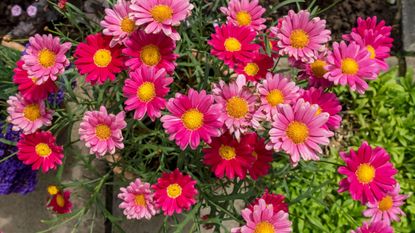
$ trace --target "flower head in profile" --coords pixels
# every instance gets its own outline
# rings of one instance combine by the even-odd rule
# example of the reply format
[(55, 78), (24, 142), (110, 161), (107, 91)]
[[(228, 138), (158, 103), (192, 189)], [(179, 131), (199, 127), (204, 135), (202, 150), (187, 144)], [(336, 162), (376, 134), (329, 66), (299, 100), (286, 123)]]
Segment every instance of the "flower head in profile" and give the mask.
[(43, 132), (39, 131), (32, 134), (22, 135), (20, 139), (17, 144), (18, 151), (17, 154), (18, 159), (22, 161), (25, 165), (32, 165), (32, 170), (37, 170), (41, 169), (43, 173), (47, 172), (51, 169), (56, 169), (58, 165), (62, 165), (63, 151), (62, 146), (56, 145), (56, 140), (50, 131)]
[(279, 212), (279, 211), (283, 211), (288, 213), (288, 204), (283, 200), (285, 200), (285, 196), (280, 194), (274, 194), (269, 192), (267, 188), (260, 198), (257, 198), (246, 207), (252, 210), (251, 211), (255, 210), (254, 209), (254, 206), (259, 204), (259, 200), (263, 199), (267, 205), (271, 205), (273, 206), (273, 210), (275, 214)]
[(122, 111), (116, 115), (112, 114), (108, 114), (107, 110), (105, 106), (101, 106), (99, 111), (86, 111), (80, 124), (79, 133), (81, 140), (85, 141), (85, 145), (90, 149), (90, 153), (94, 154), (98, 157), (102, 157), (107, 153), (111, 154), (115, 153), (116, 148), (120, 149), (124, 148), (122, 131), (127, 125), (124, 119), (126, 114)]
[(46, 109), (45, 104), (43, 100), (37, 101), (28, 101), (24, 99), (18, 94), (15, 96), (10, 96), (7, 102), (9, 106), (8, 106), (7, 110), (8, 114), (7, 121), (13, 124), (13, 130), (17, 131), (22, 130), (24, 134), (29, 134), (33, 133), (39, 129), (43, 126), (47, 126), (51, 125), (53, 111)]
[(248, 143), (250, 141), (242, 139), (240, 143), (227, 133), (226, 133), (221, 136), (213, 139), (208, 148), (204, 148), (203, 151), (204, 154), (203, 163), (210, 166), (211, 170), (217, 177), (222, 178), (225, 176), (230, 179), (237, 177), (244, 179), (246, 175), (254, 160), (254, 156), (252, 155), (253, 149)]
[(121, 45), (125, 43), (128, 38), (136, 29), (135, 23), (133, 19), (128, 16), (131, 11), (129, 7), (131, 3), (127, 0), (118, 0), (111, 10), (111, 8), (105, 8), (105, 15), (104, 19), (99, 23), (103, 28), (103, 34), (108, 36), (112, 36), (112, 39), (110, 43), (110, 47), (113, 47), (118, 44)]
[(344, 152), (340, 152), (340, 156), (347, 165), (339, 167), (338, 172), (343, 175), (348, 176), (339, 182), (339, 192), (349, 191), (350, 194), (353, 200), (359, 201), (363, 204), (370, 203), (375, 203), (381, 201), (387, 194), (393, 190), (396, 183), (396, 181), (393, 176), (398, 172), (390, 161), (390, 157), (386, 151), (381, 147), (377, 147), (373, 149), (371, 147), (367, 142), (363, 142), (359, 149), (356, 151), (352, 150), (348, 153)]
[(316, 17), (310, 19), (310, 12), (301, 10), (297, 13), (290, 9), (287, 16), (283, 17), (280, 27), (276, 34), (276, 36), (279, 40), (278, 44), (280, 55), (288, 55), (296, 60), (300, 60), (304, 62), (310, 62), (316, 59), (316, 53), (324, 49), (324, 45), (331, 39), (331, 34), (330, 30), (325, 29), (326, 25), (326, 21)]
[(312, 104), (317, 104), (318, 106), (317, 114), (324, 112), (328, 113), (330, 115), (326, 125), (330, 129), (339, 129), (342, 118), (339, 114), (342, 108), (341, 104), (337, 97), (334, 93), (324, 92), (323, 88), (317, 88), (311, 87), (311, 88), (303, 92), (301, 98), (308, 102)]
[(327, 145), (329, 142), (329, 137), (334, 136), (333, 132), (326, 129), (324, 127), (329, 117), (329, 113), (323, 113), (317, 114), (318, 109), (318, 105), (312, 105), (300, 98), (293, 106), (286, 104), (279, 105), (279, 113), (274, 116), (274, 120), (272, 124), (272, 128), (269, 132), (270, 137), (270, 141), (267, 146), (268, 150), (272, 148), (276, 151), (283, 150), (290, 155), (290, 159), (293, 166), (296, 166), (301, 158), (305, 160), (319, 160), (319, 158), (315, 152), (322, 153), (321, 145)]
[(281, 211), (275, 213), (273, 209), (273, 205), (266, 203), (264, 199), (259, 199), (257, 205), (254, 205), (252, 209), (248, 208), (241, 211), (242, 216), (246, 223), (245, 225), (239, 228), (234, 229), (230, 232), (251, 233), (270, 233), (274, 232), (283, 233), (289, 233), (292, 231), (291, 222), (288, 218), (289, 217), (287, 212)]
[(375, 61), (370, 58), (370, 54), (367, 49), (360, 47), (357, 43), (353, 42), (348, 45), (343, 41), (340, 44), (336, 42), (333, 43), (333, 51), (327, 58), (327, 67), (328, 72), (323, 76), (327, 79), (331, 81), (335, 84), (344, 86), (348, 85), (350, 89), (356, 91), (362, 95), (368, 87), (368, 85), (365, 80), (373, 80), (377, 78), (377, 70)]
[(122, 200), (121, 205), (120, 203), (119, 208), (123, 209), (123, 214), (129, 219), (150, 219), (159, 211), (154, 202), (154, 193), (150, 188), (150, 184), (143, 182), (138, 178), (133, 182), (132, 182), (126, 187), (121, 187), (120, 190), (121, 191), (118, 195), (118, 198)]
[(23, 68), (25, 70), (27, 70), (29, 76), (32, 76), (36, 78), (36, 83), (41, 84), (45, 82), (49, 79), (55, 81), (58, 77), (58, 76), (64, 72), (66, 67), (70, 64), (65, 54), (71, 47), (71, 43), (67, 42), (60, 44), (60, 37), (53, 37), (51, 34), (47, 35), (41, 35), (37, 34), (34, 36), (29, 38), (29, 45), (25, 51), (25, 55), (22, 56), (22, 60), (24, 61)]
[(380, 221), (375, 221), (377, 222), (365, 222), (359, 227), (355, 230), (352, 230), (351, 233), (394, 233), (394, 232), (393, 228), (389, 225), (385, 223)]
[(234, 67), (236, 63), (247, 63), (251, 61), (253, 57), (257, 54), (260, 47), (261, 46), (253, 43), (257, 32), (250, 30), (247, 26), (241, 27), (231, 24), (224, 24), (220, 26), (215, 26), (215, 33), (211, 34), (211, 39), (207, 42), (211, 47), (211, 54), (215, 56), (229, 66)]
[(85, 42), (81, 42), (77, 47), (74, 54), (75, 60), (74, 64), (75, 64), (80, 74), (86, 75), (86, 80), (92, 84), (102, 84), (109, 80), (114, 81), (116, 77), (116, 74), (120, 73), (124, 68), (124, 59), (121, 53), (122, 46), (117, 45), (110, 47), (111, 37), (100, 33), (88, 35)]
[(144, 31), (140, 30), (133, 33), (126, 42), (126, 48), (123, 49), (123, 54), (129, 57), (124, 64), (133, 71), (141, 67), (146, 68), (153, 68), (160, 69), (164, 68), (167, 72), (171, 74), (174, 70), (176, 65), (175, 61), (178, 55), (173, 52), (176, 46), (174, 41), (170, 38), (161, 33), (157, 34), (146, 34)]
[(32, 102), (43, 100), (47, 98), (50, 93), (54, 93), (58, 89), (56, 85), (53, 81), (49, 79), (41, 84), (36, 83), (37, 78), (29, 76), (26, 70), (25, 71), (22, 67), (24, 63), (21, 59), (16, 63), (17, 67), (13, 70), (14, 74), (13, 77), (13, 82), (18, 85), (18, 89), (20, 93), (23, 98), (29, 101), (34, 101)]
[(48, 191), (51, 196), (51, 197), (48, 203), (47, 207), (52, 209), (55, 213), (60, 214), (64, 214), (71, 213), (72, 209), (73, 206), (71, 201), (70, 200), (71, 192), (69, 191), (60, 190), (55, 186), (48, 186)]
[(196, 195), (199, 193), (195, 187), (196, 183), (197, 182), (188, 175), (182, 173), (177, 169), (172, 172), (163, 172), (161, 177), (157, 179), (157, 183), (152, 185), (152, 188), (155, 190), (154, 199), (156, 203), (163, 211), (164, 215), (169, 216), (173, 215), (175, 213), (182, 213), (183, 210), (189, 210), (196, 202)]
[(258, 0), (230, 0), (227, 7), (220, 7), (221, 12), (227, 16), (227, 22), (239, 26), (246, 26), (256, 31), (261, 31), (267, 27), (263, 23), (267, 20), (261, 16), (265, 13), (265, 9), (260, 5)]
[(367, 209), (362, 214), (367, 217), (372, 217), (371, 220), (373, 222), (382, 221), (389, 225), (393, 221), (400, 222), (400, 216), (405, 216), (405, 214), (400, 207), (404, 204), (405, 199), (407, 199), (408, 195), (399, 194), (400, 190), (400, 185), (396, 184), (395, 188), (387, 193), (381, 200), (374, 203), (367, 203)]
[(161, 32), (174, 40), (180, 40), (180, 36), (174, 27), (177, 26), (189, 16), (191, 15), (191, 10), (195, 7), (187, 0), (150, 0), (146, 1), (138, 0), (132, 0), (130, 7), (131, 11), (129, 15), (134, 19), (136, 25), (143, 28), (146, 34), (156, 34)]
[(224, 121), (224, 126), (229, 130), (230, 134), (234, 134), (238, 141), (242, 134), (246, 132), (251, 125), (251, 121), (253, 114), (255, 111), (255, 105), (257, 98), (251, 91), (247, 86), (245, 77), (241, 75), (234, 81), (228, 84), (227, 85), (224, 81), (220, 81), (219, 84), (214, 84), (212, 92), (214, 94), (215, 100), (221, 107), (219, 108), (221, 113), (217, 116)]
[(169, 77), (166, 77), (166, 73), (164, 69), (157, 70), (153, 68), (146, 68), (142, 67), (134, 71), (130, 72), (129, 77), (125, 80), (125, 84), (123, 88), (124, 96), (128, 98), (125, 102), (126, 107), (124, 108), (128, 111), (134, 110), (134, 119), (140, 120), (147, 114), (150, 118), (153, 121), (161, 116), (161, 110), (165, 108), (166, 102), (164, 98), (171, 88), (167, 87), (173, 82), (173, 78)]
[(242, 63), (238, 63), (237, 66), (236, 71), (237, 73), (245, 76), (248, 82), (249, 81), (256, 82), (262, 80), (260, 79), (264, 79), (268, 71), (272, 67), (274, 63), (272, 58), (266, 55), (258, 53), (250, 62)]

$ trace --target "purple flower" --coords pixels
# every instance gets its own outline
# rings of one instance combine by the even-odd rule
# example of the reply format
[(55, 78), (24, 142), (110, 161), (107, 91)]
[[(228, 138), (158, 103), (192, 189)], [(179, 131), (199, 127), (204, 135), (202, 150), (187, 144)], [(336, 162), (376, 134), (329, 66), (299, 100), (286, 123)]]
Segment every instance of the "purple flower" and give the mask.
[(56, 93), (50, 93), (47, 99), (49, 104), (54, 108), (59, 107), (63, 104), (64, 98), (64, 93), (63, 89), (60, 88)]
[(18, 5), (14, 5), (11, 9), (11, 12), (12, 16), (16, 17), (20, 16), (22, 12), (22, 8)]
[(32, 17), (36, 16), (37, 12), (37, 7), (33, 5), (29, 5), (26, 10), (27, 14), (31, 17)]

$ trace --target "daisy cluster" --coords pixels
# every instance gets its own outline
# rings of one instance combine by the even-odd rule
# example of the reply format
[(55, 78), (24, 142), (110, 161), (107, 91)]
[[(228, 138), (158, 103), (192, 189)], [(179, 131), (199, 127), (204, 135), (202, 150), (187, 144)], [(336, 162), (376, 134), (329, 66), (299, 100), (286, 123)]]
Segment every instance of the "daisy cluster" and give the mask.
[[(118, 0), (111, 8), (105, 9), (105, 15), (101, 23), (102, 31), (88, 36), (73, 51), (74, 66), (90, 85), (100, 85), (121, 79), (120, 74), (127, 70), (122, 91), (125, 98), (123, 111), (112, 113), (104, 106), (84, 112), (79, 128), (80, 139), (96, 158), (112, 155), (124, 148), (123, 130), (127, 127), (126, 115), (130, 112), (133, 119), (140, 121), (147, 117), (152, 121), (160, 121), (169, 139), (183, 151), (202, 151), (202, 161), (217, 178), (256, 180), (269, 173), (274, 154), (287, 155), (293, 168), (301, 161), (319, 160), (323, 150), (341, 124), (341, 105), (337, 95), (330, 91), (334, 85), (346, 86), (362, 95), (368, 87), (367, 81), (376, 79), (380, 72), (389, 68), (385, 60), (389, 55), (392, 44), (391, 28), (382, 21), (378, 23), (376, 17), (358, 20), (358, 26), (343, 37), (343, 41), (331, 43), (331, 32), (326, 27), (326, 21), (312, 15), (307, 10), (293, 11), (278, 19), (276, 26), (266, 27), (265, 8), (260, 5), (258, 0), (230, 0), (227, 7), (219, 8), (226, 18), (226, 23), (216, 24), (208, 42), (211, 54), (231, 71), (206, 90), (189, 89), (183, 92), (170, 93), (179, 54), (175, 54), (176, 45), (182, 38), (176, 29), (189, 17), (194, 6), (187, 0)], [(8, 99), (8, 120), (14, 129), (23, 132), (17, 144), (17, 156), (23, 163), (43, 172), (55, 169), (62, 164), (63, 150), (51, 132), (41, 130), (52, 124), (53, 111), (46, 107), (45, 101), (49, 94), (58, 92), (56, 81), (69, 65), (67, 53), (71, 47), (71, 43), (61, 43), (59, 38), (51, 35), (36, 35), (30, 38), (26, 53), (17, 64), (13, 79), (20, 92)], [(371, 222), (365, 224), (355, 232), (392, 232), (389, 222), (399, 220), (400, 208), (406, 196), (399, 194), (399, 186), (393, 178), (396, 172), (386, 151), (363, 144), (359, 150), (340, 154), (347, 166), (339, 168), (339, 172), (347, 177), (340, 182), (340, 192), (349, 191), (354, 199), (369, 207), (363, 214), (372, 217)], [(188, 210), (198, 201), (197, 178), (178, 169), (171, 171), (164, 171), (153, 185), (138, 177), (126, 187), (121, 188), (118, 197), (122, 202), (119, 206), (129, 219), (149, 219), (160, 212), (168, 216)], [(232, 229), (232, 232), (254, 233), (265, 232), (292, 232), (285, 196), (265, 191), (260, 198), (253, 200), (241, 213), (246, 225)], [(49, 205), (56, 213), (69, 213), (73, 205), (69, 201), (70, 193), (54, 186), (47, 190), (51, 196)], [(275, 71), (281, 57), (287, 57), (291, 68), (298, 74), (291, 76)]]

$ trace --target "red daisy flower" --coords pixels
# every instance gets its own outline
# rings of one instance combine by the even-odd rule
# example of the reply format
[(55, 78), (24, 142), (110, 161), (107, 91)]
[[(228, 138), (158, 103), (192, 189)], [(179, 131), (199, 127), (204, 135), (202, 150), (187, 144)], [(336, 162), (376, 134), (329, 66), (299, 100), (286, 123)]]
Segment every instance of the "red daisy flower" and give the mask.
[(103, 84), (106, 80), (110, 79), (111, 81), (115, 80), (115, 75), (121, 72), (124, 68), (123, 63), (124, 61), (121, 53), (122, 47), (118, 45), (111, 48), (110, 43), (112, 37), (103, 35), (100, 33), (87, 36), (86, 43), (80, 43), (77, 47), (74, 54), (75, 60), (75, 64), (77, 68), (82, 75), (86, 74), (86, 80), (92, 84)]
[(42, 167), (42, 172), (45, 173), (51, 169), (56, 169), (58, 165), (62, 165), (63, 151), (62, 146), (58, 146), (55, 142), (55, 138), (49, 130), (45, 132), (35, 132), (35, 133), (26, 135), (22, 134), (20, 139), (17, 144), (18, 150), (17, 155), (19, 160), (21, 160), (24, 164), (28, 165), (32, 165), (32, 170), (38, 170)]
[(256, 32), (251, 30), (247, 27), (242, 27), (236, 26), (232, 24), (223, 24), (223, 25), (215, 27), (215, 33), (211, 35), (212, 39), (208, 41), (208, 44), (212, 46), (211, 53), (217, 57), (230, 67), (234, 67), (235, 62), (240, 62), (245, 63), (251, 61), (260, 48), (260, 45), (254, 44), (252, 43), (256, 36)]
[(251, 209), (253, 211), (255, 205), (258, 205), (260, 199), (261, 199), (265, 200), (266, 204), (270, 204), (273, 205), (273, 209), (274, 213), (278, 213), (280, 211), (288, 212), (288, 204), (283, 200), (285, 200), (285, 196), (280, 194), (277, 194), (269, 193), (268, 189), (265, 189), (265, 191), (263, 195), (259, 198), (257, 198), (252, 202), (249, 204), (247, 208)]
[(196, 181), (192, 179), (189, 175), (185, 175), (181, 173), (178, 169), (177, 169), (172, 172), (168, 173), (164, 172), (162, 175), (152, 187), (155, 191), (154, 195), (154, 199), (157, 205), (160, 206), (164, 213), (164, 215), (171, 216), (174, 212), (181, 213), (183, 209), (189, 210), (191, 206), (195, 204), (196, 202), (195, 198), (198, 193), (197, 189), (195, 187)]
[(340, 152), (341, 157), (347, 165), (339, 167), (338, 171), (339, 173), (347, 176), (347, 178), (342, 179), (339, 184), (339, 192), (349, 191), (351, 195), (352, 199), (360, 201), (362, 204), (373, 203), (382, 199), (388, 192), (393, 190), (396, 183), (396, 181), (393, 177), (397, 172), (390, 160), (388, 153), (383, 148), (379, 147), (372, 149), (367, 142), (363, 142), (358, 151), (350, 150), (350, 153)]
[(53, 211), (59, 214), (63, 214), (70, 213), (72, 210), (72, 204), (70, 200), (71, 193), (69, 192), (71, 191), (58, 191), (54, 196), (53, 194), (47, 206), (47, 207), (51, 208)]
[(203, 162), (207, 165), (211, 166), (212, 173), (213, 171), (217, 177), (222, 178), (225, 174), (229, 179), (233, 179), (236, 176), (242, 179), (244, 179), (248, 170), (252, 165), (255, 158), (252, 156), (253, 148), (247, 143), (243, 139), (240, 143), (235, 139), (228, 133), (224, 133), (221, 137), (215, 138), (211, 141), (213, 142), (209, 144), (210, 148), (203, 149), (204, 157)]
[(240, 63), (237, 65), (236, 72), (245, 76), (248, 81), (258, 81), (264, 78), (266, 75), (269, 69), (272, 68), (274, 63), (272, 58), (266, 55), (258, 53), (252, 61), (244, 63)]
[(251, 146), (253, 150), (251, 154), (255, 159), (251, 167), (248, 171), (252, 179), (257, 180), (260, 176), (264, 176), (268, 174), (270, 167), (270, 163), (271, 163), (273, 159), (272, 155), (272, 151), (266, 150), (265, 147), (265, 139), (264, 139), (260, 137), (255, 133), (250, 133), (244, 136), (243, 136), (241, 140), (241, 144), (246, 144)]
[(20, 60), (16, 63), (17, 67), (14, 70), (13, 82), (18, 85), (18, 89), (24, 99), (35, 102), (46, 99), (48, 97), (49, 93), (53, 93), (57, 91), (57, 87), (55, 83), (50, 79), (49, 79), (41, 84), (36, 83), (37, 78), (33, 77), (29, 77), (27, 71), (22, 68), (24, 61)]

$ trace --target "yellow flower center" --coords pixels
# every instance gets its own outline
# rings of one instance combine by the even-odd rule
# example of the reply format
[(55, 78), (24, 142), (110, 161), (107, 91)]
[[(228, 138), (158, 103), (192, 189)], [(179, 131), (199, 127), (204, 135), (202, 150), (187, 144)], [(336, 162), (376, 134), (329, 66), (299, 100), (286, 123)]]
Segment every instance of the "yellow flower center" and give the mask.
[(137, 96), (141, 101), (146, 102), (153, 100), (156, 95), (154, 83), (150, 82), (145, 82), (141, 84), (137, 90)]
[(245, 117), (245, 116), (248, 112), (248, 103), (245, 99), (235, 96), (228, 100), (226, 106), (226, 110), (228, 115), (234, 118), (240, 118)]
[(36, 83), (38, 79), (39, 78), (33, 77), (27, 77), (32, 80), (33, 83), (37, 85)]
[(100, 49), (96, 51), (93, 57), (94, 64), (98, 67), (107, 67), (110, 63), (112, 60), (111, 52), (107, 49)]
[(382, 211), (387, 211), (393, 207), (393, 200), (391, 196), (388, 195), (381, 199), (381, 200), (378, 205), (378, 208)]
[(56, 202), (58, 206), (62, 208), (63, 206), (64, 208), (65, 202), (64, 198), (61, 194), (57, 194), (56, 198)]
[(317, 110), (315, 114), (316, 116), (322, 113), (322, 109), (318, 106)]
[(99, 124), (95, 129), (96, 136), (101, 140), (106, 140), (110, 138), (111, 134), (111, 130), (107, 125), (103, 124)]
[(23, 114), (25, 118), (31, 121), (34, 121), (41, 117), (39, 106), (36, 104), (30, 104), (23, 108)]
[(196, 130), (203, 126), (204, 115), (199, 110), (195, 109), (191, 109), (189, 110), (188, 110), (183, 114), (181, 118), (184, 125), (187, 129), (192, 130)]
[(226, 39), (224, 43), (224, 48), (225, 46), (226, 51), (230, 52), (234, 52), (242, 50), (241, 49), (241, 44), (237, 39), (233, 37), (230, 37)]
[(135, 200), (134, 200), (136, 205), (138, 206), (145, 207), (146, 205), (145, 197), (144, 194), (139, 194), (135, 196)]
[(271, 91), (270, 92), (266, 97), (267, 100), (270, 105), (274, 107), (275, 106), (284, 102), (284, 97), (283, 93), (279, 90), (277, 89), (275, 89)]
[(325, 61), (317, 59), (312, 63), (310, 64), (311, 70), (313, 74), (316, 78), (322, 78), (327, 72), (327, 71), (324, 67), (328, 64)]
[(35, 147), (35, 152), (36, 152), (38, 156), (43, 157), (48, 157), (52, 152), (51, 148), (47, 145), (49, 144), (43, 143), (38, 143)]
[(251, 24), (251, 16), (248, 12), (244, 11), (239, 11), (236, 15), (236, 19), (240, 27), (241, 26), (246, 26)]
[(259, 223), (255, 226), (255, 228), (254, 233), (276, 233), (276, 232), (273, 225), (267, 221), (263, 221)]
[(182, 188), (179, 184), (175, 183), (174, 184), (170, 184), (167, 188), (167, 193), (168, 197), (175, 199), (175, 198), (179, 197), (182, 193)]
[(161, 55), (158, 47), (152, 44), (151, 44), (143, 47), (140, 53), (140, 57), (142, 62), (147, 65), (149, 66), (153, 66), (157, 65), (160, 61), (161, 59)]
[(39, 53), (38, 58), (39, 62), (44, 68), (48, 68), (54, 65), (56, 60), (56, 54), (52, 51), (48, 49), (42, 49)]
[(161, 4), (154, 6), (150, 11), (150, 12), (154, 20), (160, 23), (163, 22), (168, 19), (172, 18), (173, 13), (173, 9), (170, 6), (162, 4)]
[(291, 46), (298, 49), (306, 47), (309, 43), (309, 37), (307, 33), (304, 30), (300, 29), (296, 29), (291, 32), (290, 38)]
[(219, 149), (219, 155), (225, 160), (230, 160), (235, 158), (236, 156), (235, 148), (230, 146), (225, 145), (221, 145)]
[(342, 61), (341, 66), (342, 73), (350, 75), (354, 75), (358, 72), (359, 68), (359, 66), (355, 59), (349, 58), (347, 58)]
[(50, 195), (55, 195), (57, 194), (59, 190), (58, 190), (57, 186), (53, 185), (49, 185), (51, 186), (48, 186), (47, 190)]
[(121, 22), (120, 26), (122, 31), (128, 33), (129, 33), (133, 32), (135, 28), (135, 24), (133, 20), (132, 20), (127, 17), (125, 17)]
[(256, 160), (258, 157), (258, 155), (256, 151), (254, 151), (253, 150), (252, 155)]
[(309, 135), (309, 131), (307, 126), (304, 123), (296, 121), (292, 121), (288, 126), (286, 132), (287, 135), (295, 144), (299, 144), (305, 142)]
[(259, 69), (259, 66), (255, 63), (247, 63), (247, 64), (244, 68), (244, 72), (250, 76), (254, 76), (258, 73)]
[(359, 182), (363, 184), (367, 184), (369, 183), (374, 179), (375, 175), (375, 169), (372, 165), (365, 163), (359, 165), (355, 173)]
[(374, 46), (369, 45), (365, 48), (367, 48), (367, 50), (370, 54), (370, 58), (373, 59), (376, 57), (376, 53), (374, 48), (372, 47)]

